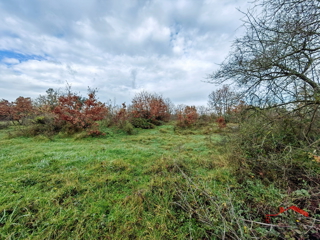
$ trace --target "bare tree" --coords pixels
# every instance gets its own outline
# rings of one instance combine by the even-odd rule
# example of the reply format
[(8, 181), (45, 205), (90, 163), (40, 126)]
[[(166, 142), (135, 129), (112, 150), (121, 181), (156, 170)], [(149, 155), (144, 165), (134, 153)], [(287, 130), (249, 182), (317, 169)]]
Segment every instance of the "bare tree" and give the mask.
[(320, 104), (320, 86), (319, 75), (320, 71), (319, 67), (320, 63), (320, 0), (260, 0), (252, 9), (245, 13), (244, 24), (246, 31), (245, 35), (235, 40), (232, 51), (226, 59), (220, 66), (220, 69), (209, 76), (209, 82), (222, 84), (220, 83), (230, 80), (236, 83), (245, 90), (246, 95), (251, 104), (264, 107), (281, 106), (289, 106), (296, 109), (318, 105)]
[(234, 107), (240, 103), (240, 94), (233, 91), (232, 91), (228, 85), (223, 85), (223, 87), (222, 88), (212, 92), (209, 96), (209, 99), (208, 104), (211, 109), (215, 111), (215, 113), (219, 115), (220, 116), (224, 116), (229, 113), (232, 109)]

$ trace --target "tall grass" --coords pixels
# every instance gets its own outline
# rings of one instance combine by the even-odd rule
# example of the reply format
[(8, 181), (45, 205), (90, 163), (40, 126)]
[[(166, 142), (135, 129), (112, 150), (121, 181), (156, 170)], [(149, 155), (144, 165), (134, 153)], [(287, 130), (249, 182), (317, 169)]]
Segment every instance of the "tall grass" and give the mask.
[[(220, 134), (213, 133), (218, 126), (210, 124), (199, 128), (174, 131), (174, 124), (169, 124), (145, 130), (141, 129), (130, 135), (123, 131), (108, 129), (105, 136), (97, 138), (82, 138), (76, 135), (67, 137), (60, 135), (49, 138), (42, 136), (32, 138), (22, 137), (8, 138), (7, 133), (13, 129), (4, 129), (0, 131), (0, 159), (2, 171), (0, 177), (0, 239), (249, 239), (253, 238), (268, 239), (286, 235), (294, 237), (297, 230), (302, 231), (301, 235), (308, 236), (303, 229), (304, 225), (296, 226), (296, 215), (285, 215), (286, 223), (294, 227), (289, 231), (275, 228), (276, 223), (263, 225), (265, 214), (277, 212), (279, 206), (293, 204), (294, 199), (302, 199), (300, 193), (293, 198), (274, 184), (267, 185), (255, 175), (250, 175), (240, 183), (236, 172), (238, 165), (231, 161), (232, 153), (228, 141), (222, 140), (231, 134), (228, 129), (219, 130)], [(305, 225), (313, 224), (308, 220)], [(311, 198), (312, 193), (307, 192)]]

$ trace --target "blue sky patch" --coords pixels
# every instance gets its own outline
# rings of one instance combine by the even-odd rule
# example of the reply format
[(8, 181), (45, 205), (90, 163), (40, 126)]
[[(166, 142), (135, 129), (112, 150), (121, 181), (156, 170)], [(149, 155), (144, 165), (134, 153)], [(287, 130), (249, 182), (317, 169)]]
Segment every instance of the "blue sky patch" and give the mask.
[[(18, 62), (22, 62), (30, 60), (38, 60), (40, 61), (45, 59), (47, 59), (39, 55), (33, 55), (23, 54), (12, 51), (4, 50), (0, 50), (0, 61), (1, 61), (6, 58), (16, 59), (20, 61)], [(6, 62), (6, 64), (10, 65), (10, 63)]]

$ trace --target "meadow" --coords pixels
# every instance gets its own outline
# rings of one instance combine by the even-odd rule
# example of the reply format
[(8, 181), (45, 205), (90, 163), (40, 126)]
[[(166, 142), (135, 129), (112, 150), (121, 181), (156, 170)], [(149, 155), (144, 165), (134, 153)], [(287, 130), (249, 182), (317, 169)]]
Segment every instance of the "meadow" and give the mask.
[(67, 136), (60, 134), (50, 138), (41, 135), (34, 137), (21, 137), (11, 135), (17, 128), (13, 126), (0, 130), (0, 162), (1, 166), (0, 185), (0, 239), (249, 239), (253, 238), (266, 239), (277, 239), (286, 233), (289, 239), (298, 231), (303, 231), (303, 225), (297, 227), (297, 219), (302, 222), (301, 217), (294, 213), (283, 214), (282, 220), (292, 227), (280, 229), (264, 222), (265, 214), (277, 213), (280, 206), (292, 204), (295, 198), (309, 197), (302, 192), (298, 195), (290, 195), (273, 184), (263, 184), (257, 175), (251, 175), (239, 182), (238, 166), (232, 160), (228, 143), (233, 134), (231, 126), (220, 131), (214, 122), (202, 127), (178, 130), (172, 122), (152, 129), (137, 129), (133, 135), (129, 135), (118, 129), (104, 128), (105, 136), (82, 138), (78, 135)]

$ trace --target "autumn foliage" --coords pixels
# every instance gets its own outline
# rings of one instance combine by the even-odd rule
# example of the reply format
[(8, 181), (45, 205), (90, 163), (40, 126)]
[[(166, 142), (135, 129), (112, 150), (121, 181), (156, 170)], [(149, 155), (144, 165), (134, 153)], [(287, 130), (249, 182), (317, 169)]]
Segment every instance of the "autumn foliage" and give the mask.
[(168, 122), (170, 117), (169, 107), (168, 105), (162, 97), (161, 95), (153, 94), (144, 91), (138, 94), (134, 97), (132, 101), (131, 112), (133, 118), (140, 118), (149, 120), (149, 121), (154, 124), (158, 124), (160, 120), (161, 121)]
[(0, 117), (2, 120), (6, 120), (14, 122), (21, 124), (23, 120), (35, 114), (36, 114), (36, 110), (33, 106), (32, 102), (30, 98), (26, 98), (19, 96), (14, 102), (10, 102), (6, 100), (2, 100), (0, 103)]
[(90, 128), (96, 125), (95, 121), (102, 120), (105, 116), (107, 114), (108, 110), (104, 104), (97, 101), (94, 90), (88, 94), (88, 98), (84, 100), (80, 97), (75, 94), (70, 93), (64, 96), (59, 96), (59, 104), (53, 111), (56, 115), (56, 120), (59, 121), (64, 122), (70, 130), (76, 131)]
[(186, 106), (181, 109), (177, 110), (177, 115), (178, 121), (177, 125), (181, 127), (189, 127), (195, 124), (198, 119), (199, 115), (198, 116), (197, 110), (195, 106)]
[(112, 120), (115, 125), (119, 126), (123, 126), (127, 120), (128, 120), (129, 116), (126, 105), (125, 103), (122, 103), (122, 107), (116, 111), (114, 115)]
[(224, 117), (221, 116), (217, 118), (216, 121), (218, 125), (219, 128), (222, 129), (220, 128), (225, 128), (226, 126), (226, 122)]
[(2, 99), (0, 102), (0, 120), (11, 120), (13, 119), (12, 115), (13, 117), (13, 113), (12, 102), (11, 104), (8, 100)]

